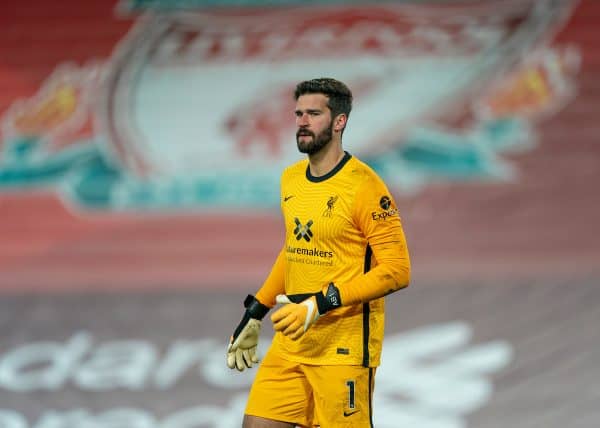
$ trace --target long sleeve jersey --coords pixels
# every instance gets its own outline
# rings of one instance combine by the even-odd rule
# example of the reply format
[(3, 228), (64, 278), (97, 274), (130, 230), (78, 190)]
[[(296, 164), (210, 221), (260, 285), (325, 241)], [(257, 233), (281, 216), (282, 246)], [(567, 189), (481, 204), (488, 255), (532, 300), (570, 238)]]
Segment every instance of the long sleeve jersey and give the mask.
[(360, 160), (347, 153), (338, 165), (326, 176), (314, 177), (310, 173), (307, 159), (286, 168), (281, 177), (281, 206), (286, 230), (285, 243), (268, 277), (256, 296), (265, 305), (274, 306), (276, 294), (301, 295), (319, 292), (331, 282), (339, 288), (342, 306), (324, 315), (296, 342), (276, 332), (272, 347), (285, 358), (307, 364), (362, 365), (369, 368), (379, 365), (384, 331), (384, 296), (408, 285), (410, 277), (410, 260), (398, 210), (393, 198), (384, 183), (372, 169)]

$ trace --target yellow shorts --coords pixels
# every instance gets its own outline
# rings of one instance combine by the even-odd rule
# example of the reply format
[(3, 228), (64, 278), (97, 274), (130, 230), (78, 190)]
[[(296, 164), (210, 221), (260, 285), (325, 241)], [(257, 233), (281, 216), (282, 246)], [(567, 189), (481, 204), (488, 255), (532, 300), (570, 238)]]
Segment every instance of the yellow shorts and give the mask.
[(260, 365), (250, 392), (245, 413), (251, 415), (274, 420), (292, 423), (305, 427), (319, 426), (323, 428), (364, 427), (372, 427), (372, 398), (375, 368), (367, 368), (360, 366), (318, 366), (296, 363), (284, 359), (269, 350)]

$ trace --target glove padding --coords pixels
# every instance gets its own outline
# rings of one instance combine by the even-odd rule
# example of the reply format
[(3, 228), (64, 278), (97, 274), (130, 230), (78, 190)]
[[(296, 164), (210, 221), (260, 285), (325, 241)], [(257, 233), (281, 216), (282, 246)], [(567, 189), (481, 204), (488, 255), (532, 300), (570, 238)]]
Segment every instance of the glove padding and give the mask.
[(286, 295), (277, 295), (276, 302), (284, 305), (271, 316), (274, 330), (278, 331), (294, 340), (298, 340), (321, 315), (318, 310), (315, 295), (297, 304), (292, 302)]
[(266, 305), (262, 305), (254, 296), (248, 295), (244, 302), (246, 310), (242, 319), (231, 337), (227, 350), (227, 364), (230, 369), (237, 368), (237, 370), (242, 371), (247, 368), (251, 368), (253, 364), (258, 363), (257, 348), (261, 325), (261, 320), (265, 316), (269, 309)]
[(236, 339), (232, 335), (227, 351), (227, 364), (230, 369), (237, 368), (237, 370), (242, 371), (247, 368), (251, 368), (253, 364), (258, 363), (259, 360), (256, 354), (261, 325), (261, 321), (251, 318), (249, 318)]
[(341, 306), (341, 301), (339, 291), (332, 282), (324, 292), (317, 293), (298, 303), (294, 303), (287, 295), (277, 295), (276, 302), (284, 305), (275, 312), (271, 317), (274, 330), (278, 331), (294, 340), (299, 339), (322, 315), (331, 310)]

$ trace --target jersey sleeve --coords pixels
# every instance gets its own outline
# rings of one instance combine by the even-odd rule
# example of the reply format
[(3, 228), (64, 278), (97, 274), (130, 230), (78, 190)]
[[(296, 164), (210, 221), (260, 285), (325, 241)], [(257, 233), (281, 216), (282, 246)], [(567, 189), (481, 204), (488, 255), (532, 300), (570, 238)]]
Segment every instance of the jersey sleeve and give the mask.
[(285, 294), (285, 253), (282, 248), (268, 276), (261, 287), (257, 292), (255, 297), (263, 304), (269, 307), (272, 307), (276, 305), (275, 299), (278, 294)]
[[(343, 305), (349, 305), (367, 302), (384, 296), (407, 286), (410, 280), (410, 261), (404, 232), (396, 203), (382, 180), (376, 176), (369, 176), (361, 185), (357, 191), (353, 208), (353, 219), (357, 226), (363, 233), (368, 242), (366, 273), (346, 283), (337, 284)], [(372, 258), (367, 258), (372, 251)]]
[[(278, 255), (269, 274), (261, 287), (257, 292), (255, 297), (263, 304), (272, 308), (276, 304), (275, 299), (278, 294), (285, 294), (285, 245)], [(283, 190), (288, 174), (288, 169), (286, 168), (283, 172), (280, 178), (280, 207), (283, 211), (281, 204), (283, 199)]]

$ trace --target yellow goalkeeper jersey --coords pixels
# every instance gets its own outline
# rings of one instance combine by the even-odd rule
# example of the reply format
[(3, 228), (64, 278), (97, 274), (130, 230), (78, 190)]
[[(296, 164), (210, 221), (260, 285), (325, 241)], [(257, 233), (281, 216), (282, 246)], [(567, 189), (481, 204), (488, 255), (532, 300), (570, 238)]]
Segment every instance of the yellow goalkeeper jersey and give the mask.
[(269, 276), (256, 297), (269, 306), (274, 306), (274, 297), (282, 292), (301, 301), (306, 294), (319, 292), (332, 281), (338, 287), (343, 306), (324, 314), (297, 342), (277, 332), (272, 343), (273, 350), (286, 359), (307, 364), (328, 365), (361, 365), (369, 367), (379, 366), (384, 330), (384, 296), (408, 285), (410, 272), (409, 256), (398, 210), (393, 198), (384, 183), (372, 169), (360, 160), (347, 153), (338, 165), (325, 176), (315, 177), (310, 174), (307, 159), (286, 168), (281, 177), (281, 209), (284, 217), (286, 234), (284, 246)]

